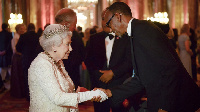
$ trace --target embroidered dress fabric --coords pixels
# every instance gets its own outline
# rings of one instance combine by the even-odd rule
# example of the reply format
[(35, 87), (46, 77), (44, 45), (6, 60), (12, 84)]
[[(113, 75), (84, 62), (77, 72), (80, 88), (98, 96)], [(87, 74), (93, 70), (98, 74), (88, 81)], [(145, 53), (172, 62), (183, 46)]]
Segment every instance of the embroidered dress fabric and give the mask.
[(101, 96), (105, 98), (103, 100), (107, 99), (106, 94), (99, 90), (95, 92), (93, 91), (87, 91), (89, 92), (89, 96), (85, 95), (88, 94), (87, 92), (75, 93), (73, 81), (72, 81), (64, 67), (62, 63), (61, 66), (62, 70), (62, 74), (54, 63), (53, 59), (49, 58), (46, 54), (42, 52), (36, 57), (30, 66), (29, 71), (28, 77), (30, 93), (30, 103), (29, 112), (78, 112), (78, 103), (81, 102), (89, 100), (94, 96)]

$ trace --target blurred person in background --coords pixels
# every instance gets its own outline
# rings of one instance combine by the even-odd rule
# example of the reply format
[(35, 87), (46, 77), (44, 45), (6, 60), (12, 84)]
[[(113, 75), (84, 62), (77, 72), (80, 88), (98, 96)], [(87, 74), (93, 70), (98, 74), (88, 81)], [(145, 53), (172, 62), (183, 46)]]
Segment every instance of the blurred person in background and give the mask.
[[(9, 30), (11, 29), (9, 29), (9, 25), (7, 23), (3, 23), (2, 26), (2, 31), (0, 33), (0, 71), (2, 79), (4, 83), (7, 82), (6, 77), (7, 74), (11, 75), (10, 70), (12, 54), (11, 41), (13, 37), (12, 38), (12, 34)], [(2, 87), (5, 89), (3, 85)]]
[(83, 27), (79, 26), (77, 27), (77, 31), (82, 38), (84, 37), (84, 33), (82, 32), (82, 28)]
[(12, 44), (13, 55), (12, 60), (11, 74), (10, 89), (10, 95), (17, 98), (21, 98), (25, 97), (24, 78), (22, 64), (22, 57), (21, 53), (17, 52), (16, 48), (16, 44), (18, 43), (20, 36), (21, 35), (25, 33), (26, 32), (26, 28), (25, 24), (19, 24), (15, 26), (16, 33), (15, 31), (14, 36), (11, 42)]
[(197, 53), (197, 38), (195, 32), (191, 27), (190, 29), (190, 34), (192, 34), (188, 37), (190, 37), (191, 44), (190, 49), (192, 50), (193, 54), (191, 57), (192, 69), (192, 77), (196, 82), (197, 80), (197, 63), (196, 59)]
[(180, 59), (187, 71), (191, 77), (192, 79), (192, 70), (191, 57), (193, 54), (192, 50), (190, 49), (191, 43), (189, 36), (191, 35), (190, 30), (190, 26), (188, 24), (184, 24), (181, 29), (181, 33), (178, 38), (178, 45), (179, 49)]
[(39, 28), (37, 32), (38, 35), (41, 36), (43, 32), (42, 28)]
[[(90, 90), (91, 89), (90, 78), (87, 68), (84, 61), (83, 60), (81, 68), (81, 72), (80, 81), (82, 86)], [(90, 29), (92, 28), (86, 28), (84, 34), (84, 38), (83, 36), (82, 40), (84, 44), (84, 56), (85, 58), (87, 48), (87, 44), (90, 38)]]
[(37, 48), (39, 45), (39, 36), (35, 31), (35, 25), (32, 23), (30, 23), (27, 28), (27, 32), (21, 35), (20, 36), (19, 40), (16, 46), (16, 50), (22, 54), (22, 63), (24, 78), (25, 92), (25, 96), (27, 101), (30, 101), (29, 91), (28, 84), (28, 68), (29, 68), (31, 63), (38, 54), (38, 52)]

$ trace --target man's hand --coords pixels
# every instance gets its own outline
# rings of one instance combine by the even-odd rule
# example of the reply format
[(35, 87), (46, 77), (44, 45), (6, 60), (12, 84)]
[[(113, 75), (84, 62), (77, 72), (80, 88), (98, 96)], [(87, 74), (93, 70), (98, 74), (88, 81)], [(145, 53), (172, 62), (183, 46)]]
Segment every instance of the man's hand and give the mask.
[(93, 101), (98, 102), (100, 102), (101, 98), (99, 95), (98, 97), (94, 97), (90, 100), (93, 102)]
[(99, 88), (95, 88), (92, 90), (97, 90), (98, 89), (102, 91), (109, 97), (113, 96), (112, 95), (111, 91), (108, 89)]
[(101, 92), (100, 96), (94, 96), (91, 100), (91, 101), (100, 102), (104, 101), (108, 99), (108, 97), (105, 91), (105, 89), (99, 88), (95, 88), (91, 91), (100, 91)]
[(100, 70), (98, 71), (104, 74), (98, 79), (101, 81), (105, 83), (107, 83), (113, 78), (114, 74), (112, 71), (113, 70), (106, 70), (102, 71), (104, 70)]

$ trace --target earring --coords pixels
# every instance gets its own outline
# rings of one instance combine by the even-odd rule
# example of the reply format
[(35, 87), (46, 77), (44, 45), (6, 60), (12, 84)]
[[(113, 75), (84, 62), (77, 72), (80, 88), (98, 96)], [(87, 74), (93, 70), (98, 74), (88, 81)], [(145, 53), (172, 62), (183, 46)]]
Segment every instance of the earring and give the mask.
[(55, 49), (54, 52), (57, 52)]

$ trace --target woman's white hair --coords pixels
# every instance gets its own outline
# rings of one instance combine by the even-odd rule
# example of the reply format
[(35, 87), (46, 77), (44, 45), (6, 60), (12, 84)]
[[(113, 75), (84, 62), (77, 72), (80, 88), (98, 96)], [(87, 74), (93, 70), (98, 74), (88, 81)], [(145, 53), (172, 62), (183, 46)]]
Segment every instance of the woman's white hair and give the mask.
[(62, 44), (63, 40), (64, 39), (68, 37), (69, 39), (72, 35), (72, 32), (67, 30), (69, 29), (65, 26), (58, 24), (50, 24), (52, 25), (48, 25), (43, 32), (42, 36), (39, 39), (40, 44), (44, 50), (45, 51), (52, 51), (52, 47), (55, 46), (60, 46)]

